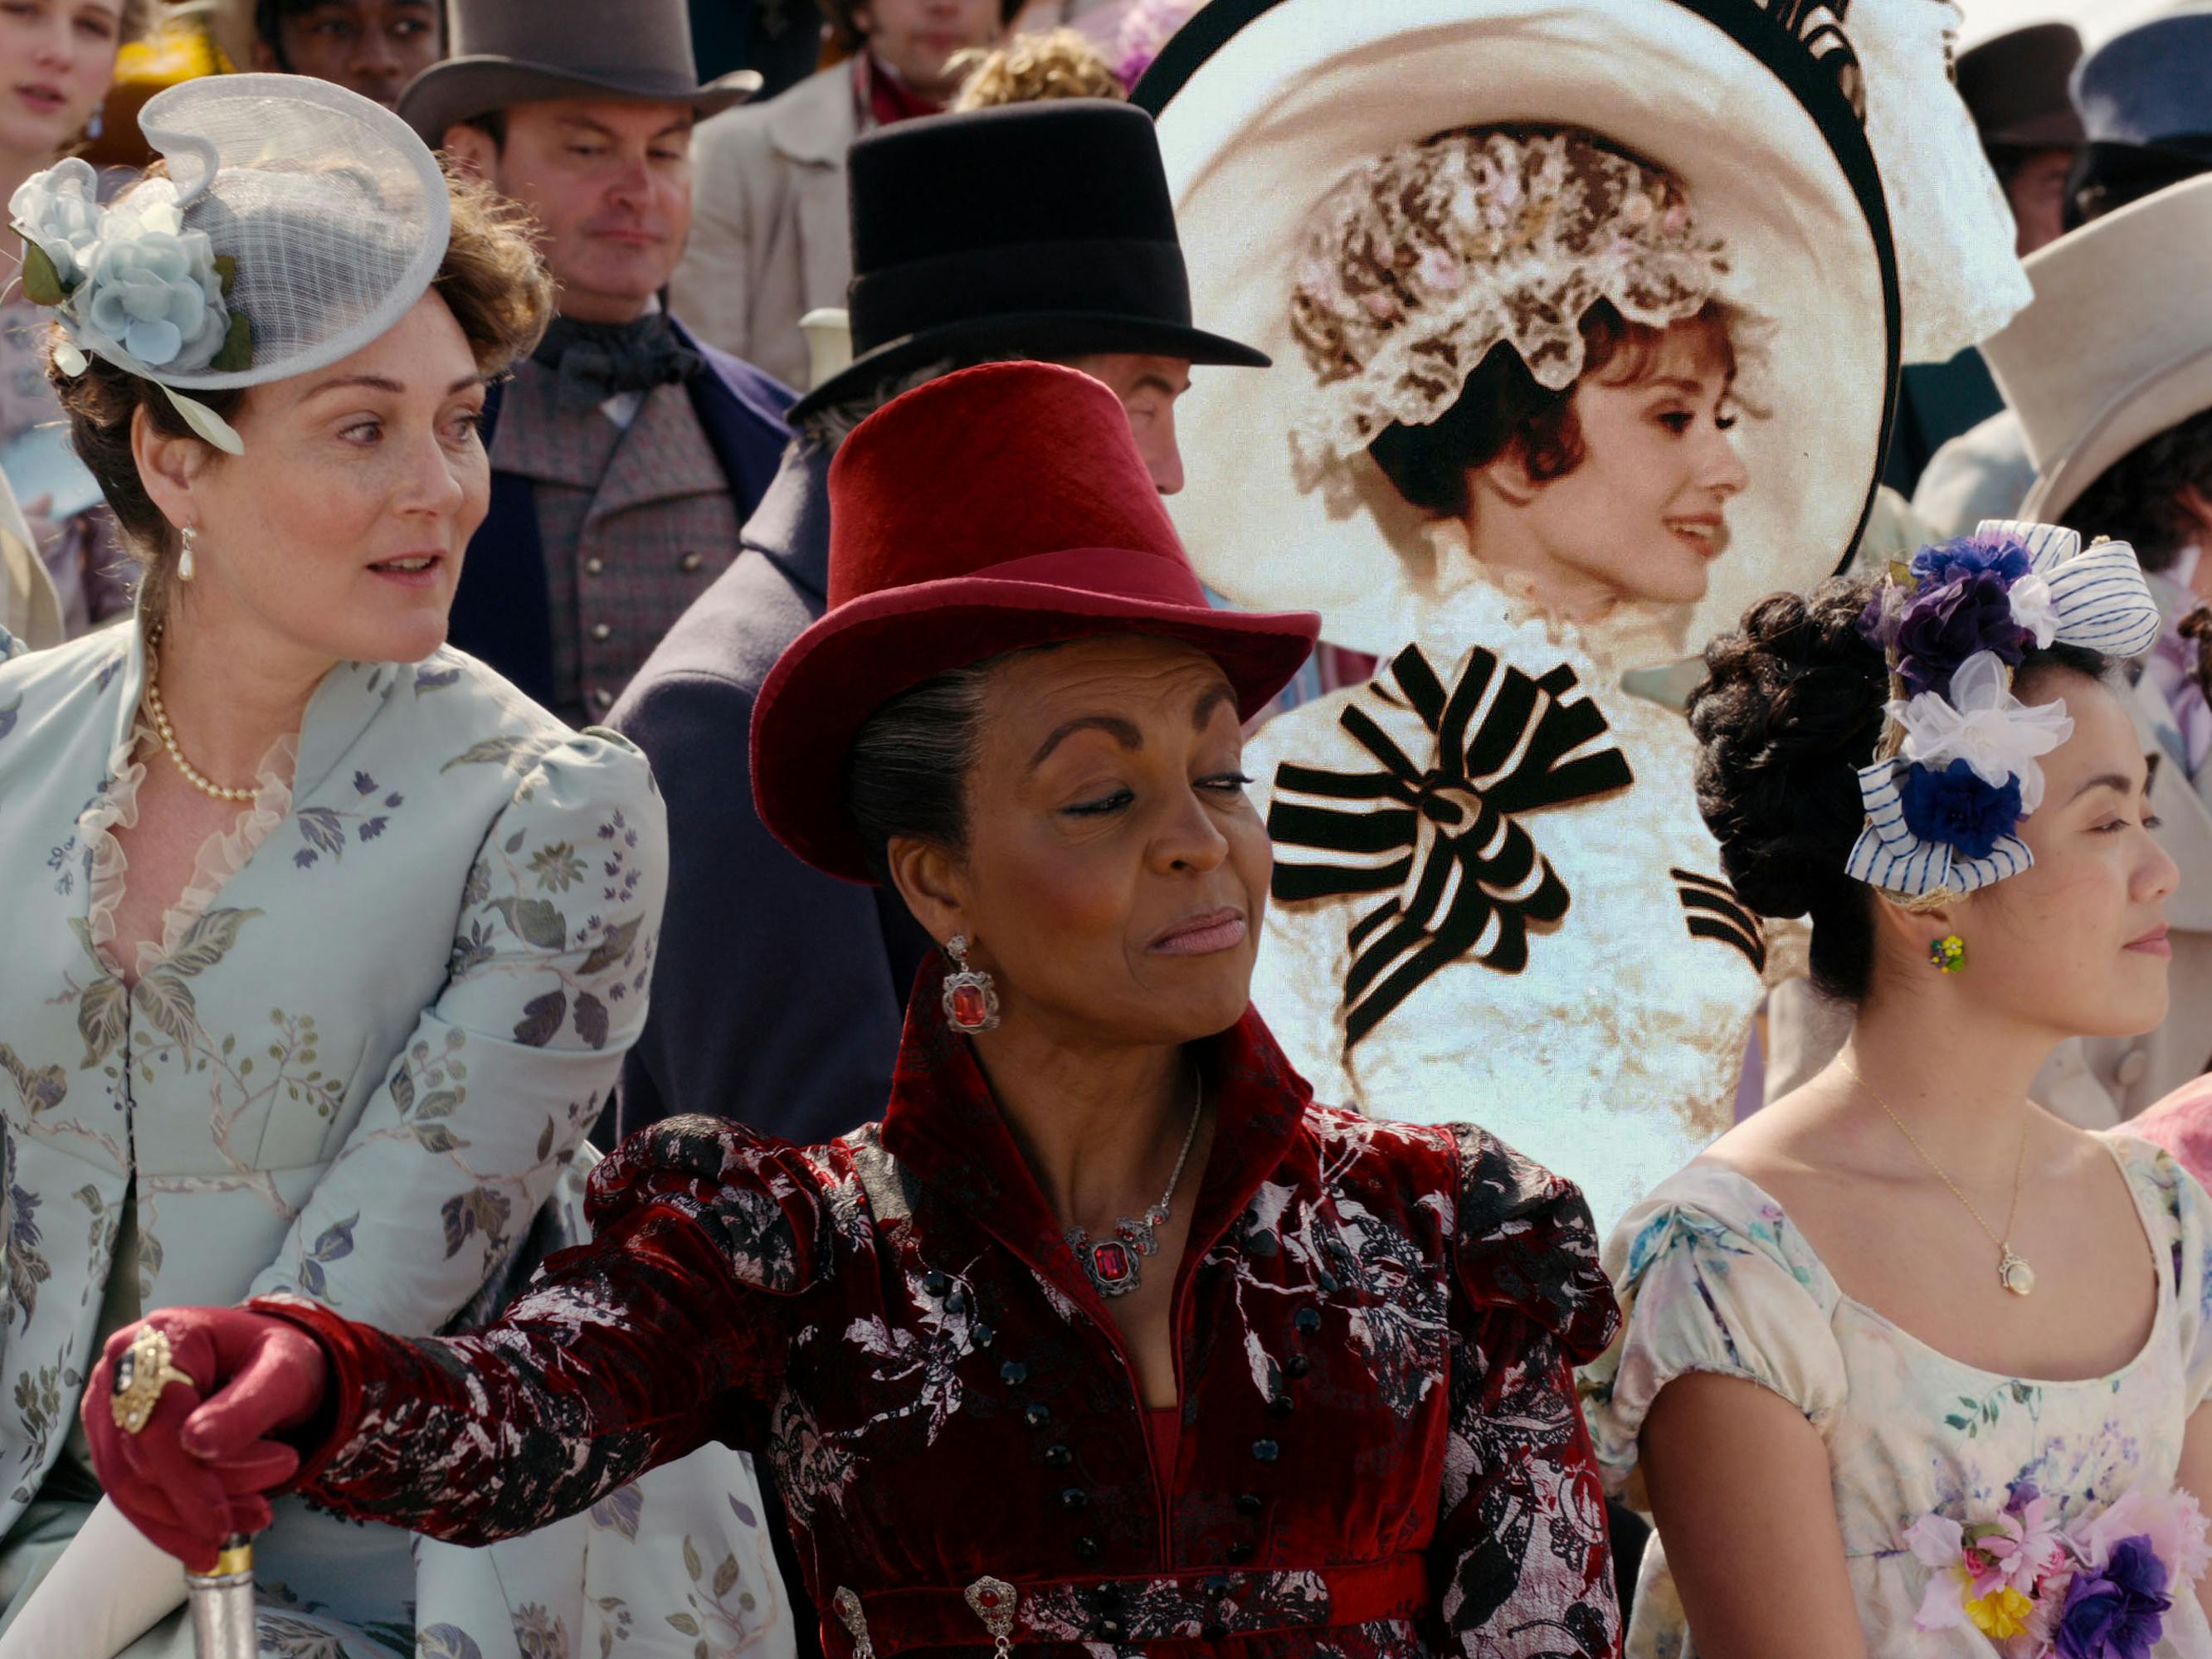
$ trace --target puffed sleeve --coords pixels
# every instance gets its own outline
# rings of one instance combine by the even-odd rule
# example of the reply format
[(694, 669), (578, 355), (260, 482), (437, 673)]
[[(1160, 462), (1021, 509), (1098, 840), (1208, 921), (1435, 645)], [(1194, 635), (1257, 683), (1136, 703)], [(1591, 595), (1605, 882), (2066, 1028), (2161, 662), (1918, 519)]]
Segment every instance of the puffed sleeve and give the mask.
[(1587, 1206), (1578, 1191), (1477, 1128), (1452, 1127), (1456, 1155), (1450, 1413), (1442, 1486), (1442, 1511), (1431, 1549), (1437, 1595), (1436, 1650), (1494, 1659), (1545, 1659), (1571, 1655), (1601, 1659), (1620, 1652), (1620, 1627), (1600, 1474), (1575, 1394), (1574, 1365), (1600, 1353), (1613, 1334), (1616, 1311)]
[[(2170, 1278), (2184, 1361), (2186, 1410), (2193, 1413), (2212, 1394), (2212, 1195), (2171, 1148), (2174, 1143), (2156, 1133), (2141, 1136), (2136, 1121), (2110, 1135), (2132, 1185), (2149, 1201), (2141, 1206), (2162, 1233), (2160, 1265)], [(2163, 1127), (2170, 1131), (2174, 1126), (2170, 1117)]]
[(1756, 1383), (1786, 1399), (1819, 1428), (1843, 1401), (1848, 1381), (1832, 1322), (1839, 1292), (1817, 1257), (1777, 1206), (1741, 1179), (1717, 1170), (1705, 1172), (1696, 1197), (1662, 1195), (1629, 1212), (1609, 1239), (1606, 1259), (1618, 1283), (1626, 1320), (1617, 1343), (1583, 1375), (1583, 1400), (1607, 1488), (1637, 1509), (1644, 1507), (1638, 1465), (1638, 1437), (1654, 1401), (1669, 1382), (1691, 1371), (1725, 1375)]
[(300, 1293), (355, 1318), (409, 1335), (441, 1328), (508, 1256), (600, 1113), (646, 1016), (647, 986), (666, 882), (665, 817), (642, 754), (612, 733), (586, 732), (556, 739), (520, 771), (511, 797), (488, 827), (464, 887), (448, 976), (307, 1202), (272, 1264), (254, 1280), (252, 1294)]
[(472, 1546), (515, 1535), (581, 1510), (613, 1489), (712, 1440), (749, 1452), (763, 1445), (800, 1298), (831, 1278), (839, 1230), (866, 1224), (836, 1218), (823, 1196), (834, 1176), (815, 1153), (760, 1138), (736, 1125), (696, 1116), (670, 1119), (633, 1139), (592, 1173), (587, 1205), (594, 1241), (550, 1257), (530, 1287), (495, 1323), (464, 1337), (405, 1340), (295, 1296), (257, 1299), (254, 1310), (287, 1319), (318, 1339), (331, 1363), (330, 1427), (307, 1456), (294, 1489), (329, 1510)]

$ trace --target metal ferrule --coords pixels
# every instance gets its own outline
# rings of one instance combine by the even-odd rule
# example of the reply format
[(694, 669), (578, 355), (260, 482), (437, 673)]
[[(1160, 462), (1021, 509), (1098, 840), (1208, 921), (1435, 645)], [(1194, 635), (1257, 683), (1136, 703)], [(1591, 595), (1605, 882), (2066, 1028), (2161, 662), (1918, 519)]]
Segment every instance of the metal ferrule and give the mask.
[(216, 1571), (208, 1576), (188, 1575), (186, 1581), (196, 1659), (259, 1659), (251, 1544), (235, 1540), (224, 1547), (218, 1558)]

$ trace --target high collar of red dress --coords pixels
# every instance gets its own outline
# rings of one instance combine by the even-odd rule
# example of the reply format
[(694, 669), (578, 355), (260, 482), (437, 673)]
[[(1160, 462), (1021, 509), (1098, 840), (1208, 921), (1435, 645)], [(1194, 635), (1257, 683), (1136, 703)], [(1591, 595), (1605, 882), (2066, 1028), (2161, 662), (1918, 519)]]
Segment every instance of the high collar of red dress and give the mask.
[[(945, 964), (934, 954), (924, 963), (910, 998), (894, 1081), (881, 1132), (882, 1145), (918, 1177), (957, 1203), (1009, 1248), (1062, 1284), (1090, 1288), (980, 1069), (969, 1038), (952, 1030), (939, 1010)], [(1191, 1045), (1217, 1112), (1212, 1148), (1197, 1197), (1185, 1262), (1194, 1263), (1246, 1206), (1264, 1180), (1282, 1164), (1311, 1095), (1310, 1086), (1291, 1066), (1255, 1011), (1249, 1007), (1237, 1024), (1213, 1038)]]

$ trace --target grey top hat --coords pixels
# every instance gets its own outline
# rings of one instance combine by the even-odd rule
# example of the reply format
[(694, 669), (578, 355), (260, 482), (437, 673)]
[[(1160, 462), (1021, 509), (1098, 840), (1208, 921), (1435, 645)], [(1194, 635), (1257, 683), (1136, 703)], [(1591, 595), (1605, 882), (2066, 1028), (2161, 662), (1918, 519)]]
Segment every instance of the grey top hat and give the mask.
[(401, 96), (398, 112), (425, 142), (436, 148), (452, 125), (522, 103), (590, 96), (689, 106), (701, 119), (741, 103), (760, 88), (761, 76), (750, 70), (732, 72), (702, 86), (697, 79), (686, 0), (623, 0), (614, 8), (605, 0), (452, 0), (452, 44), (455, 55), (418, 75)]
[(2040, 24), (2014, 29), (1984, 41), (1960, 55), (1956, 71), (1957, 85), (1984, 144), (2022, 149), (2073, 148), (2084, 141), (2083, 125), (2069, 94), (2069, 79), (2082, 54), (2081, 36), (2070, 24)]

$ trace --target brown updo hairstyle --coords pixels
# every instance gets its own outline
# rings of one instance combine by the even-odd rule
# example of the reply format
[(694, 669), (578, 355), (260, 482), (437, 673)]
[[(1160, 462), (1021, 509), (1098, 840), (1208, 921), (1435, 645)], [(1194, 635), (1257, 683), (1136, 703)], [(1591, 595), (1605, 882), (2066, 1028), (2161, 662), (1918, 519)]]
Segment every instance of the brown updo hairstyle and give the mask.
[[(448, 173), (453, 224), (447, 249), (431, 285), (448, 305), (483, 374), (498, 375), (534, 348), (553, 316), (554, 287), (534, 245), (527, 212), (480, 182)], [(158, 386), (91, 355), (82, 375), (66, 375), (52, 361), (52, 347), (62, 337), (57, 326), (47, 342), (46, 372), (70, 419), (73, 447), (100, 485), (140, 569), (140, 606), (156, 623), (165, 613), (181, 539), (144, 488), (133, 453), (132, 422), (141, 410), (157, 433), (173, 438), (195, 435)], [(192, 397), (234, 425), (256, 388), (195, 391)], [(148, 176), (163, 176), (164, 164), (156, 162)]]
[[(1856, 1004), (1869, 992), (1875, 957), (1874, 890), (1848, 874), (1845, 863), (1867, 819), (1857, 772), (1874, 760), (1890, 689), (1886, 656), (1858, 628), (1876, 584), (1872, 577), (1838, 577), (1806, 595), (1778, 592), (1751, 606), (1736, 631), (1716, 638), (1705, 653), (1708, 677), (1690, 696), (1687, 714), (1701, 748), (1695, 771), (1698, 806), (1719, 845), (1723, 871), (1743, 903), (1763, 917), (1811, 919), (1810, 977), (1828, 995)], [(2111, 665), (2100, 653), (2062, 643), (2029, 650), (2014, 672), (2017, 688), (2039, 673), (2063, 669), (2101, 679)]]
[[(1556, 392), (1539, 384), (1510, 343), (1494, 345), (1468, 376), (1455, 403), (1435, 421), (1424, 425), (1391, 424), (1370, 441), (1368, 452), (1409, 504), (1443, 519), (1463, 520), (1470, 508), (1469, 474), (1508, 454), (1516, 456), (1533, 483), (1546, 483), (1565, 477), (1580, 465), (1587, 453), (1571, 400), (1575, 385), (1586, 378), (1616, 386), (1633, 385), (1650, 374), (1665, 331), (1627, 319), (1608, 301), (1598, 300), (1579, 319), (1585, 362), (1578, 381)], [(1718, 343), (1730, 381), (1735, 376), (1734, 310), (1723, 302), (1711, 300), (1686, 321), (1710, 331)]]

